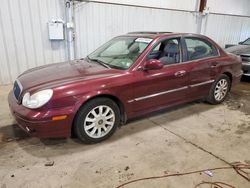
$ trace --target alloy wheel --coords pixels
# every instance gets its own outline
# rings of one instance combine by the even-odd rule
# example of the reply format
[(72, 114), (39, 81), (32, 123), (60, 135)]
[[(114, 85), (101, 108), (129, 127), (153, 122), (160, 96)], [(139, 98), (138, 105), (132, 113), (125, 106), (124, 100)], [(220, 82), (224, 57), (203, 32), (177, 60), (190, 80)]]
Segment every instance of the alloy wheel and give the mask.
[(228, 83), (226, 79), (223, 79), (219, 80), (215, 87), (214, 93), (214, 97), (216, 101), (220, 101), (224, 99), (227, 94), (228, 88), (228, 86), (229, 88)]
[(101, 138), (108, 134), (111, 130), (113, 127), (115, 123), (115, 114), (113, 110), (108, 106), (104, 105), (100, 105), (92, 109), (87, 115), (84, 122), (84, 129), (87, 135), (92, 138)]

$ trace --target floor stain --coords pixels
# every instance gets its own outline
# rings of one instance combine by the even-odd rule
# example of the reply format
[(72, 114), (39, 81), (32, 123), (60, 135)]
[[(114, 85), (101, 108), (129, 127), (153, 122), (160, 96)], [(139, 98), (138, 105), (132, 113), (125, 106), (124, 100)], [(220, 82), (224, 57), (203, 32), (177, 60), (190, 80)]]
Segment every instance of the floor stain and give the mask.
[(237, 134), (242, 134), (250, 132), (250, 127), (249, 123), (243, 123), (237, 126), (238, 131), (237, 129), (235, 132)]
[(228, 98), (225, 102), (229, 109), (234, 110), (239, 110), (247, 115), (250, 115), (250, 92), (249, 88), (250, 82), (250, 78), (243, 77), (241, 83), (232, 88), (231, 92), (228, 97)]

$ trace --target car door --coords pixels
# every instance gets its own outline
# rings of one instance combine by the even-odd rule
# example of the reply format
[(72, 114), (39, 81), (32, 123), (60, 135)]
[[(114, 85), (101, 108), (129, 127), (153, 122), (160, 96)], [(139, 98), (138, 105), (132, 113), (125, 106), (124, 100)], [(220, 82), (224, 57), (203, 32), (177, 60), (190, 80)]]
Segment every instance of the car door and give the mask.
[(194, 99), (202, 97), (207, 96), (210, 88), (214, 80), (213, 76), (211, 71), (219, 64), (215, 61), (218, 55), (218, 51), (217, 50), (210, 42), (205, 39), (197, 37), (184, 37), (184, 46), (185, 46), (184, 50), (185, 56), (184, 58), (189, 67), (189, 86), (188, 95), (190, 98), (194, 98)]
[[(140, 69), (134, 72), (134, 76), (136, 80), (134, 88), (134, 92), (133, 109), (135, 112), (142, 111), (149, 111), (156, 110), (169, 105), (180, 103), (186, 99), (188, 78), (188, 67), (184, 64), (182, 64), (182, 47), (180, 38), (175, 38), (173, 39), (168, 39), (167, 41), (178, 43), (178, 52), (179, 58), (177, 58), (176, 62), (170, 64), (166, 63), (162, 69), (156, 70), (146, 70)], [(143, 64), (150, 59), (161, 59), (165, 57), (159, 57), (165, 47), (162, 47), (168, 43), (164, 40), (154, 46), (152, 50), (149, 54), (147, 59), (141, 63)], [(172, 43), (172, 48), (174, 45)]]

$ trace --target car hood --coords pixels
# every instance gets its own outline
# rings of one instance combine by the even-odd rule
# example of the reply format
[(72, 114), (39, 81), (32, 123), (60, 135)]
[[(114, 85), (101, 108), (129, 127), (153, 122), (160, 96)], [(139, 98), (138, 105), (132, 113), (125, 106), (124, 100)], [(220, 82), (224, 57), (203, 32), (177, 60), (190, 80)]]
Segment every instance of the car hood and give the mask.
[(117, 74), (121, 74), (121, 70), (109, 69), (93, 62), (88, 62), (84, 60), (75, 60), (71, 61), (46, 65), (34, 68), (26, 71), (18, 77), (18, 79), (22, 85), (24, 90), (31, 89), (48, 88), (52, 88), (58, 86), (65, 85), (65, 84), (83, 80), (97, 79), (98, 78), (119, 75)]
[(249, 54), (250, 56), (250, 45), (239, 45), (231, 47), (230, 47), (224, 50), (230, 53), (233, 53), (238, 55)]

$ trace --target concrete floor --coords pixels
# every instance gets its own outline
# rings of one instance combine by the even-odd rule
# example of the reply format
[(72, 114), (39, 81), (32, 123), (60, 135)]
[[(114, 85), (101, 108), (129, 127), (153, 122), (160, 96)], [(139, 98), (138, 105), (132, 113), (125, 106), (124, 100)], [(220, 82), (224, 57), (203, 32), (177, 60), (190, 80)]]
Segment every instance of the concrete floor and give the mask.
[[(7, 101), (7, 94), (12, 86), (0, 86), (0, 188), (13, 187), (85, 187), (114, 188), (127, 181), (143, 177), (163, 175), (170, 173), (191, 171), (228, 165), (223, 161), (232, 162), (238, 161), (250, 164), (250, 81), (245, 81), (233, 89), (232, 93), (224, 104), (215, 106), (204, 103), (192, 103), (179, 106), (171, 109), (146, 116), (132, 121), (118, 130), (109, 140), (95, 145), (85, 145), (80, 143), (75, 139), (40, 139), (28, 137), (17, 127), (9, 112)], [(190, 175), (137, 182), (126, 186), (127, 188), (150, 187), (192, 188), (197, 184), (203, 181), (219, 181), (231, 184), (236, 187), (245, 188), (250, 187), (250, 183), (244, 179), (232, 170), (212, 171), (213, 177), (200, 173)], [(54, 162), (54, 166), (45, 166), (46, 162)]]

